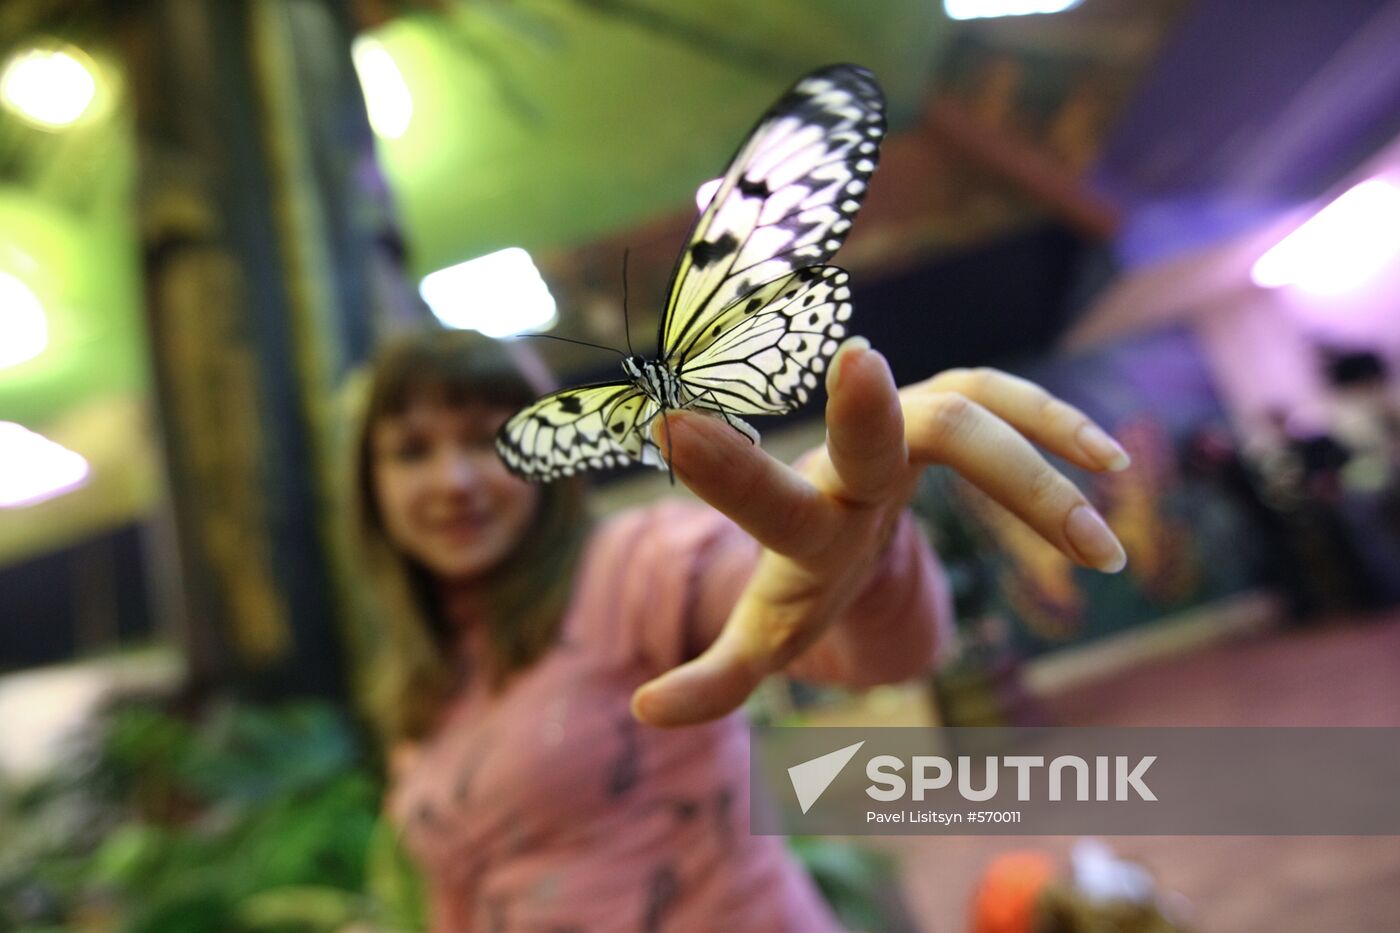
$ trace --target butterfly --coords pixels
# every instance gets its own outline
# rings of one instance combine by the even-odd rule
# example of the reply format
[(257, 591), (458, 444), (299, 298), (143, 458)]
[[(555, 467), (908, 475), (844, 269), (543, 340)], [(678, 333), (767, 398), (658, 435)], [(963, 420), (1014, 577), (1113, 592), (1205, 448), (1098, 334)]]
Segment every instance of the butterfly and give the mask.
[(650, 433), (653, 420), (671, 410), (697, 410), (720, 418), (757, 444), (759, 434), (739, 416), (787, 414), (805, 403), (845, 334), (851, 310), (848, 273), (826, 263), (843, 242), (862, 203), (885, 132), (884, 97), (871, 72), (861, 67), (844, 63), (819, 69), (799, 79), (761, 118), (738, 151), (697, 220), (675, 265), (658, 334), (659, 358), (623, 357), (625, 379), (564, 389), (542, 397), (513, 415), (500, 429), (495, 445), (506, 466), (516, 475), (537, 483), (636, 461), (667, 470), (666, 460)]

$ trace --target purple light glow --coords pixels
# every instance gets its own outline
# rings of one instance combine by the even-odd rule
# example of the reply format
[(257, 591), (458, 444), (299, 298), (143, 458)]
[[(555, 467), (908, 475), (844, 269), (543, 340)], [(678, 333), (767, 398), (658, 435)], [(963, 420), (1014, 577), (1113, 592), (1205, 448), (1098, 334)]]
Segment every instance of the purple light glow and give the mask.
[(1251, 276), (1256, 285), (1266, 288), (1293, 286), (1316, 295), (1338, 295), (1360, 286), (1400, 255), (1400, 187), (1390, 180), (1374, 177), (1355, 186), (1330, 203), (1264, 254), (1253, 266)]

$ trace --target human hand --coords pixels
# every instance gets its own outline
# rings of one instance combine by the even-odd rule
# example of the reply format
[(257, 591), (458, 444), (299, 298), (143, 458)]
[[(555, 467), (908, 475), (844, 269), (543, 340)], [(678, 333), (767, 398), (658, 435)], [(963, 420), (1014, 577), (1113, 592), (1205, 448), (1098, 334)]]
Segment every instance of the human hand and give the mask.
[(718, 638), (698, 657), (641, 686), (632, 698), (634, 716), (656, 726), (678, 726), (716, 719), (738, 707), (768, 674), (781, 668), (812, 644), (861, 592), (925, 466), (944, 463), (1024, 521), (1042, 537), (1078, 564), (1114, 573), (1126, 562), (1122, 546), (1080, 491), (1036, 450), (1035, 443), (1079, 466), (1096, 471), (1123, 469), (1129, 460), (1120, 447), (1082, 413), (1028, 381), (991, 369), (953, 369), (898, 391), (885, 359), (859, 337), (843, 344), (827, 372), (827, 445), (794, 468), (780, 463), (718, 419), (692, 412), (669, 413), (671, 463), (676, 475), (701, 498), (731, 518), (764, 547), (757, 566)]

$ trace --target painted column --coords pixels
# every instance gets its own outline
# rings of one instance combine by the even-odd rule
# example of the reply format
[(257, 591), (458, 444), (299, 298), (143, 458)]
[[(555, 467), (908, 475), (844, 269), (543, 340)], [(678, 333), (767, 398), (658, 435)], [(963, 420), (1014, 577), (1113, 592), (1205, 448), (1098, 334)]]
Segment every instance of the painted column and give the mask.
[(342, 694), (341, 617), (329, 520), (334, 508), (335, 396), (349, 369), (363, 360), (386, 321), (416, 313), (413, 301), (384, 301), (400, 291), (395, 234), (349, 52), (352, 27), (334, 0), (158, 0), (150, 5), (128, 41), (141, 140), (141, 204), (149, 327), (182, 585), (182, 643), (196, 686), (240, 684), (262, 695)]

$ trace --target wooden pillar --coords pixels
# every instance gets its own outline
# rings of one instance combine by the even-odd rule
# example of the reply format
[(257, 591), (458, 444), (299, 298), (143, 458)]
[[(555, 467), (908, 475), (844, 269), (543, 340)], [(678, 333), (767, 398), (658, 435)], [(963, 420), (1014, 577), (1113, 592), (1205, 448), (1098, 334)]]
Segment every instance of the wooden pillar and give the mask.
[(177, 628), (197, 686), (239, 685), (266, 696), (342, 694), (341, 631), (329, 521), (333, 500), (335, 394), (348, 369), (364, 359), (387, 313), (381, 295), (398, 291), (396, 237), (374, 163), (372, 139), (349, 55), (351, 31), (340, 4), (327, 0), (151, 0), (127, 41), (141, 146), (141, 208), (150, 335), (183, 596)]

